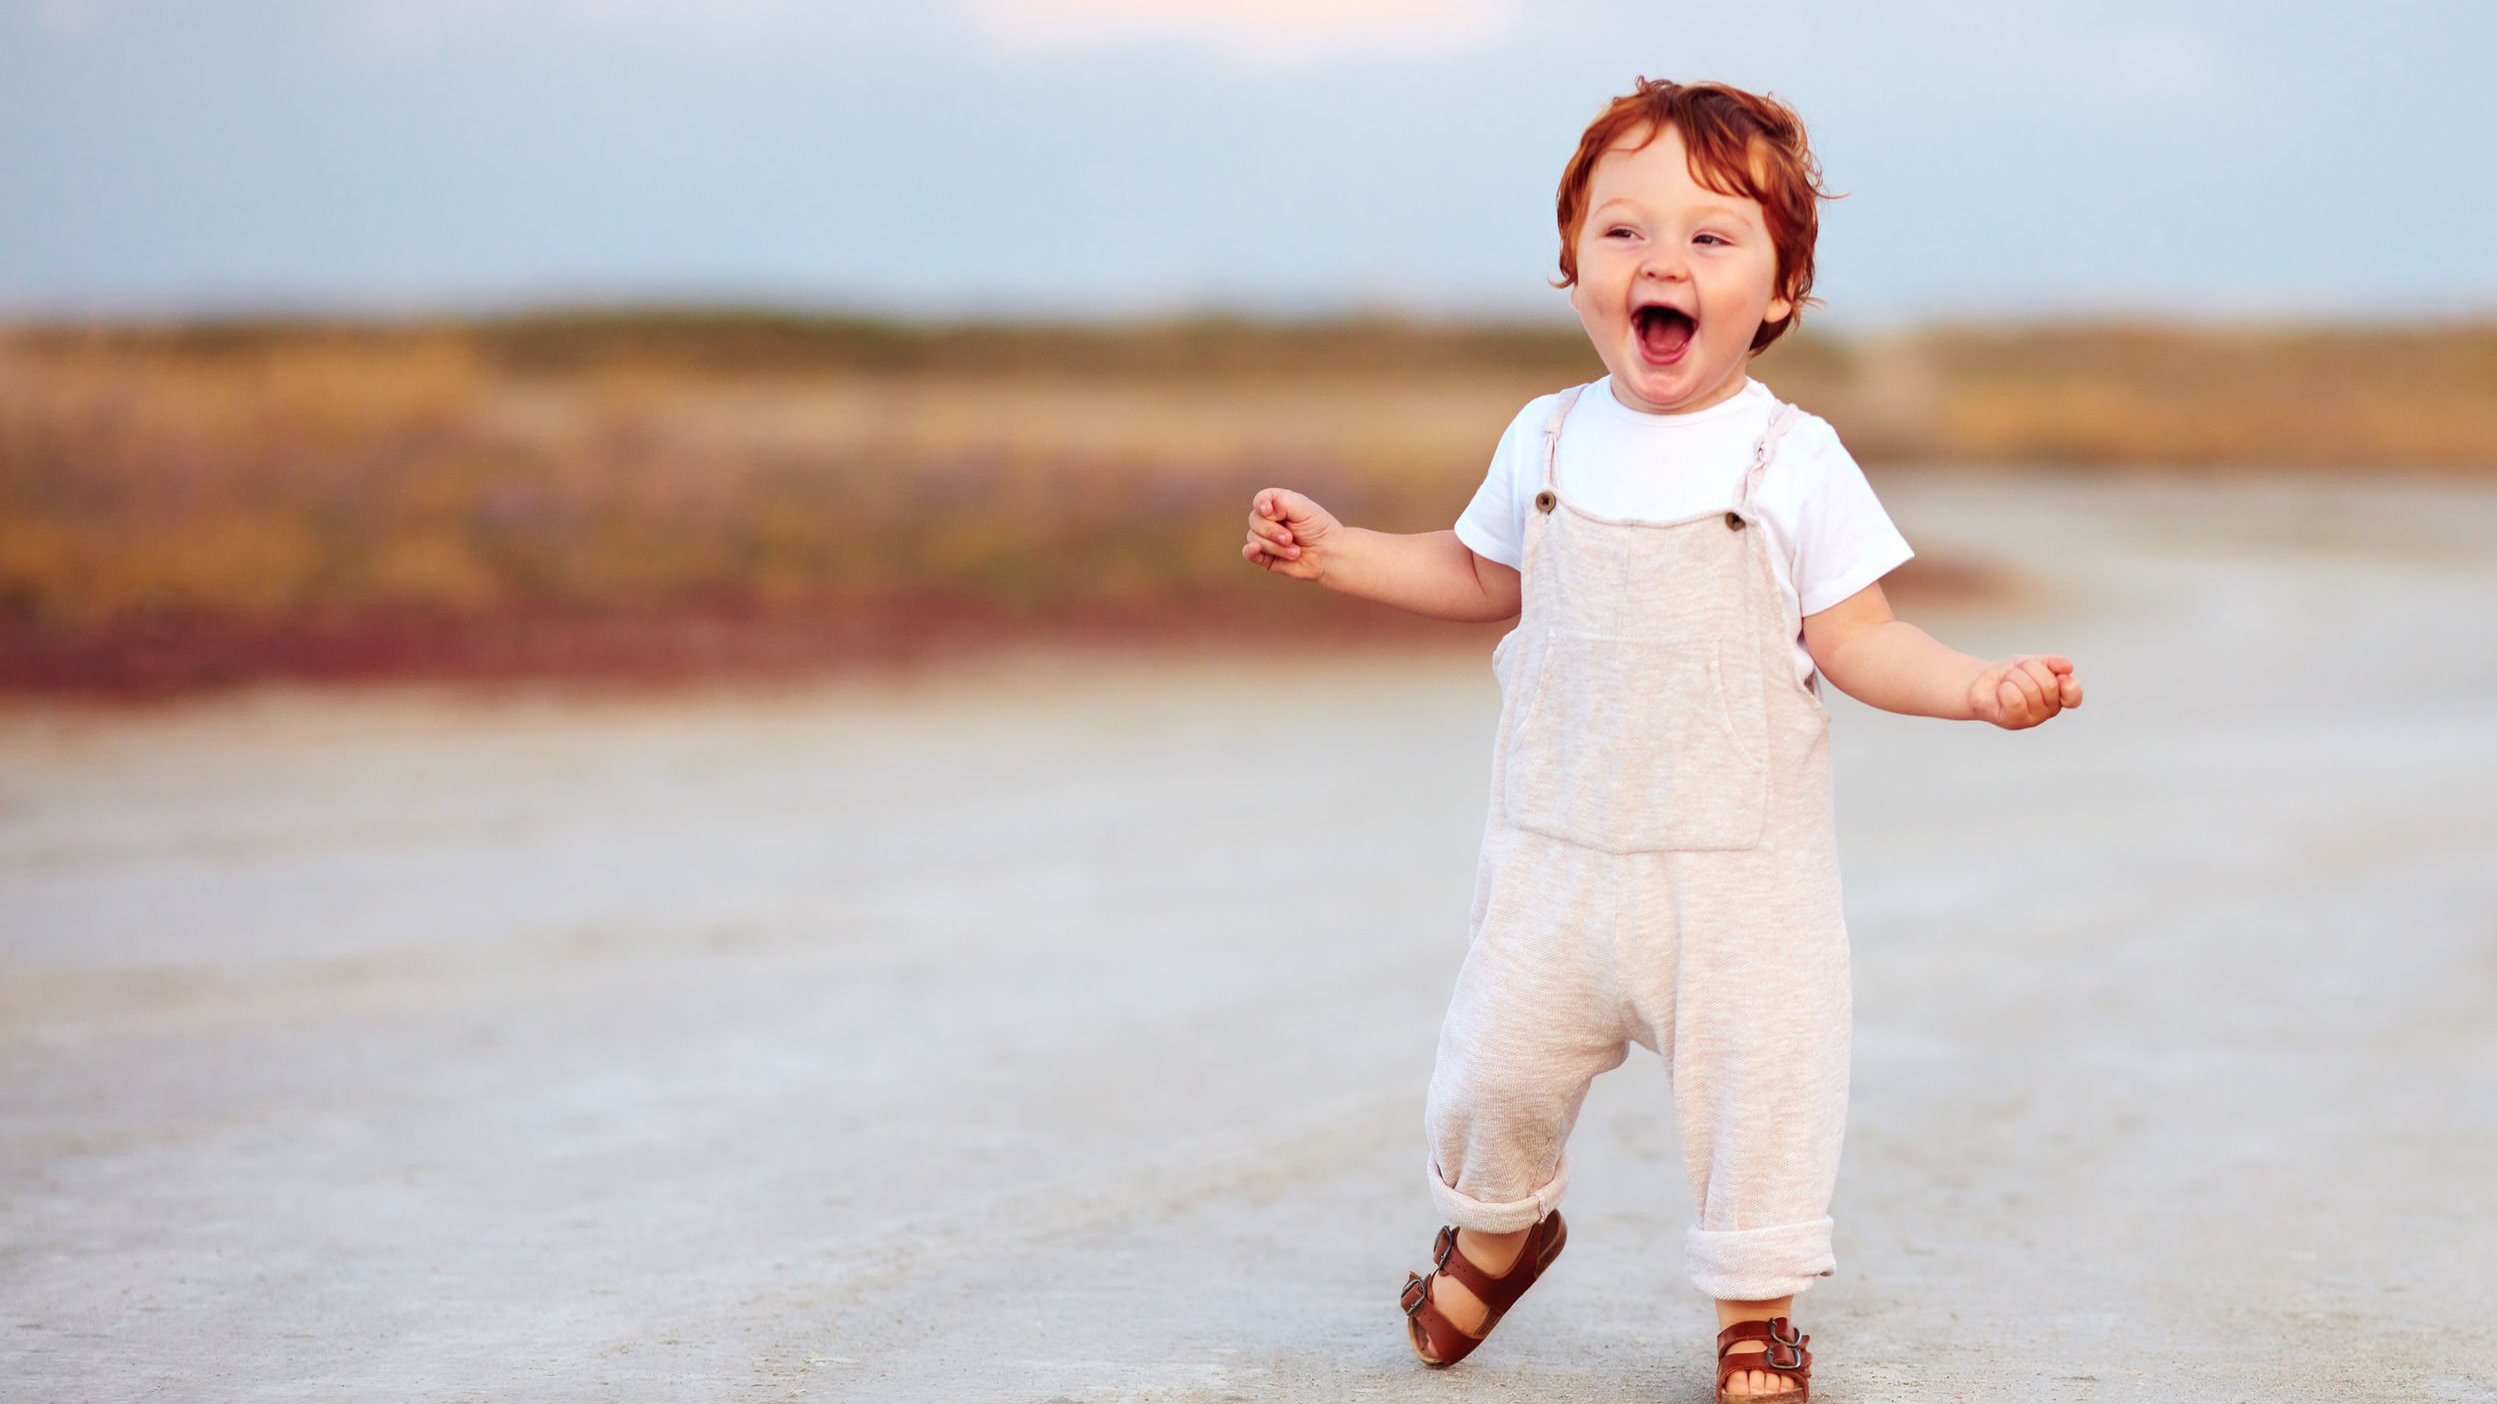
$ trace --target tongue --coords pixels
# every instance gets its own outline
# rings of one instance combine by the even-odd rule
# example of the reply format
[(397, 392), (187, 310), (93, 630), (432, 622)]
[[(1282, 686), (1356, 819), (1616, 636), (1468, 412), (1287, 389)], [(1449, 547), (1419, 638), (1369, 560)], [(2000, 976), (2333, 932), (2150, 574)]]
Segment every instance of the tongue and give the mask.
[(1652, 359), (1665, 360), (1678, 355), (1689, 343), (1693, 329), (1692, 323), (1680, 314), (1667, 312), (1649, 312), (1639, 317), (1640, 342), (1644, 354)]

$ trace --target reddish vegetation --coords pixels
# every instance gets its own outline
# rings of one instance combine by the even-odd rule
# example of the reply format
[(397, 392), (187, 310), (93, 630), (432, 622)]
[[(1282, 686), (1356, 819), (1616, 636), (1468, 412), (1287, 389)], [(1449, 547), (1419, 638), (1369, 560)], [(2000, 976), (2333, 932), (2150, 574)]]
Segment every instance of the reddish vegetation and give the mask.
[(0, 621), (0, 689), (138, 700), (269, 680), (333, 682), (422, 681), (501, 683), (553, 680), (610, 687), (655, 688), (722, 683), (773, 683), (911, 667), (941, 659), (1037, 642), (1070, 647), (1163, 647), (1253, 638), (1298, 647), (1392, 640), (1419, 645), (1457, 640), (1466, 629), (1377, 611), (1314, 610), (1295, 615), (1171, 604), (1154, 610), (1079, 608), (1035, 621), (1015, 618), (977, 601), (930, 599), (841, 614), (778, 615), (726, 610), (608, 616), (525, 613), (490, 619), (367, 615), (255, 625), (208, 619), (151, 628), (130, 623), (104, 631), (49, 632)]
[[(1487, 651), (1509, 624), (1450, 624), (1275, 581), (1273, 599), (1226, 596), (1134, 606), (1079, 606), (1038, 617), (1018, 616), (978, 599), (933, 597), (885, 603), (869, 611), (790, 615), (731, 609), (607, 615), (522, 612), (487, 619), (367, 613), (259, 624), (212, 618), (172, 621), (123, 620), (105, 629), (55, 630), (0, 616), (0, 692), (36, 692), (101, 700), (142, 701), (265, 681), (527, 683), (554, 680), (606, 688), (659, 689), (692, 685), (789, 683), (857, 673), (905, 670), (934, 661), (1038, 644), (1082, 650), (1232, 650), (1248, 644), (1282, 650), (1449, 649)], [(1919, 557), (1885, 579), (1886, 592), (1901, 609), (1998, 602), (2011, 597), (2018, 583), (1994, 569)]]

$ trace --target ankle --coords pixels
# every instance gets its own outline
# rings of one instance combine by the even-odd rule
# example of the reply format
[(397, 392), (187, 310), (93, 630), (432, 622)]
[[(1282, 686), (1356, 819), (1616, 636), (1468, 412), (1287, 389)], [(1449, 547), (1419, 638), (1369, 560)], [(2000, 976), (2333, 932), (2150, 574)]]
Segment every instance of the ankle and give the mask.
[(1531, 1232), (1531, 1228), (1495, 1234), (1459, 1227), (1456, 1248), (1471, 1262), (1488, 1274), (1496, 1277), (1503, 1274), (1513, 1265)]
[(1739, 1322), (1748, 1321), (1764, 1321), (1778, 1317), (1791, 1315), (1794, 1298), (1790, 1295), (1779, 1298), (1749, 1301), (1727, 1300), (1720, 1299), (1715, 1302), (1720, 1331)]

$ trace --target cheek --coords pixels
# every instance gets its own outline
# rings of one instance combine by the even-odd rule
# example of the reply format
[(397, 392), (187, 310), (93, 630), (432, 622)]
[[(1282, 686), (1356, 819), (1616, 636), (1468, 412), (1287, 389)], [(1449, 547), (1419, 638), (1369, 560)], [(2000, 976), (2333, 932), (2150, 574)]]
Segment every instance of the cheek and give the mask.
[(1618, 304), (1620, 281), (1617, 273), (1601, 255), (1580, 257), (1577, 282), (1570, 290), (1572, 303), (1583, 313), (1600, 314)]
[(1777, 271), (1774, 255), (1759, 261), (1750, 273), (1757, 296), (1765, 307), (1773, 306), (1777, 299), (1776, 275)]
[(1713, 300), (1728, 310), (1759, 308), (1773, 297), (1775, 291), (1768, 281), (1750, 270), (1725, 269), (1722, 277), (1715, 280), (1713, 288), (1703, 285), (1702, 296)]

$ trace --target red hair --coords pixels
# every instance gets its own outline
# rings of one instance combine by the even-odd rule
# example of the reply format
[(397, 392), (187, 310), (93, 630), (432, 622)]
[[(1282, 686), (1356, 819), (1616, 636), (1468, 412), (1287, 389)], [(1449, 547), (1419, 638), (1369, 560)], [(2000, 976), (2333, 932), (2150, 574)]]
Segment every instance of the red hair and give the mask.
[(1557, 188), (1557, 213), (1560, 236), (1559, 287), (1573, 286), (1577, 279), (1576, 241), (1587, 213), (1588, 192), (1596, 162), (1617, 143), (1644, 127), (1648, 134), (1630, 149), (1642, 149), (1670, 127), (1681, 133), (1693, 179), (1718, 193), (1755, 200), (1761, 207), (1777, 260), (1775, 291), (1794, 305), (1787, 317), (1762, 324), (1754, 336), (1752, 350), (1763, 349), (1796, 323), (1811, 297), (1818, 226), (1817, 200), (1834, 198), (1821, 185), (1821, 170), (1809, 147), (1799, 115), (1779, 100), (1715, 82), (1682, 84), (1639, 77), (1636, 91), (1613, 100), (1586, 128)]

